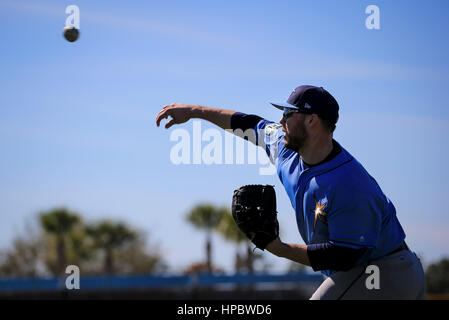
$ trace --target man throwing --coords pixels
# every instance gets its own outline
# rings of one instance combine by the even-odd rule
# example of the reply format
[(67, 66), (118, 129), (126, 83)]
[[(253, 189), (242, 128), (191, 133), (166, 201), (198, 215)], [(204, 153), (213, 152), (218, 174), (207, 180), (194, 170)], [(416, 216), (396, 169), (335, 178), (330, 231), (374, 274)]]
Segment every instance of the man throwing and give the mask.
[[(351, 154), (332, 138), (339, 115), (339, 105), (329, 92), (320, 87), (304, 85), (296, 88), (285, 103), (271, 103), (283, 112), (280, 124), (265, 120), (258, 116), (222, 109), (176, 103), (166, 106), (157, 114), (156, 122), (159, 127), (161, 119), (172, 117), (165, 127), (183, 123), (192, 118), (205, 119), (224, 129), (254, 130), (254, 138), (249, 141), (264, 148), (275, 167), (295, 211), (298, 228), (305, 245), (283, 243), (278, 237), (265, 247), (274, 254), (311, 267), (316, 271), (320, 271), (327, 277), (310, 299), (423, 299), (425, 295), (425, 275), (420, 261), (404, 242), (405, 234), (397, 218), (394, 205), (384, 194), (376, 181)], [(376, 286), (367, 286), (367, 279), (371, 274), (367, 269), (377, 273), (378, 281)]]

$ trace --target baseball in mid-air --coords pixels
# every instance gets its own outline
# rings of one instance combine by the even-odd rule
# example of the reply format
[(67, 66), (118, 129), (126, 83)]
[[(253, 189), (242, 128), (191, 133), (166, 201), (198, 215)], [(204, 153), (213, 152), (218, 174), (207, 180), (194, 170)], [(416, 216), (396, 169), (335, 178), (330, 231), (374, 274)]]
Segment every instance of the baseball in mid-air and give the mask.
[(78, 39), (79, 35), (79, 31), (75, 26), (69, 25), (70, 26), (65, 26), (63, 30), (63, 34), (66, 40), (70, 42), (74, 42)]

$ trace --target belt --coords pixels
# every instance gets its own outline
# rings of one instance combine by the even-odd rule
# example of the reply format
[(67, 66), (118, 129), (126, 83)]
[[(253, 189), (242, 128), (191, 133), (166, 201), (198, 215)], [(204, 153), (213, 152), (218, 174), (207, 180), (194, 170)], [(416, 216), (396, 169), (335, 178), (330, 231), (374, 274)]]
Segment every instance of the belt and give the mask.
[(404, 240), (396, 249), (385, 255), (388, 256), (401, 251), (404, 250), (409, 250), (409, 249), (406, 243), (405, 242)]

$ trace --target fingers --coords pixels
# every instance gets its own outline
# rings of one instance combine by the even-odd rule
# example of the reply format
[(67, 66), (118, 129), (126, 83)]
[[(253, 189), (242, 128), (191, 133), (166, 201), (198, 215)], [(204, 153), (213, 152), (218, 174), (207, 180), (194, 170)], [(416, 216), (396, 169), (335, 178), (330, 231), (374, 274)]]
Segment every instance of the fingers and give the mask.
[[(165, 127), (166, 129), (170, 128), (173, 124), (180, 123), (184, 122), (183, 121), (179, 119), (179, 110), (177, 114), (177, 110), (180, 106), (180, 104), (176, 103), (172, 103), (172, 104), (164, 106), (161, 111), (157, 114), (156, 121), (157, 127), (159, 127), (162, 119), (168, 119), (169, 116), (173, 118), (170, 121), (166, 123)], [(175, 119), (176, 116), (176, 121)]]
[(159, 114), (156, 119), (156, 124), (158, 128), (160, 125), (161, 120), (164, 119), (168, 118), (168, 114), (164, 113), (165, 114)]
[(158, 128), (160, 125), (160, 123), (162, 119), (167, 119), (169, 115), (170, 117), (170, 111), (166, 108), (170, 106), (165, 106), (158, 114), (156, 118), (156, 123)]
[(167, 129), (171, 127), (172, 125), (176, 123), (174, 119), (172, 119), (166, 123), (165, 128)]

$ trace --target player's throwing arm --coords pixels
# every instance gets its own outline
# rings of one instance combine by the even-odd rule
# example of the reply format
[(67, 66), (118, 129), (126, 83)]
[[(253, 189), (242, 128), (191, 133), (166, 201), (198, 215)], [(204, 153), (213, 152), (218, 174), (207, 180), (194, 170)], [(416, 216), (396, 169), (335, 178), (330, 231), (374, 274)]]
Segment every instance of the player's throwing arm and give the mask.
[(193, 118), (203, 119), (215, 124), (223, 129), (231, 129), (231, 116), (236, 113), (235, 111), (215, 108), (206, 107), (198, 105), (194, 105), (178, 103), (172, 103), (172, 104), (164, 106), (157, 116), (156, 121), (158, 128), (162, 119), (172, 118), (165, 125), (166, 130), (175, 124), (182, 124)]

